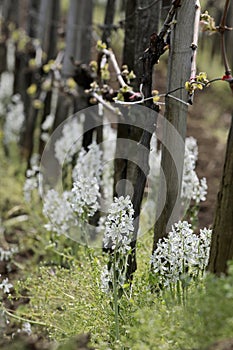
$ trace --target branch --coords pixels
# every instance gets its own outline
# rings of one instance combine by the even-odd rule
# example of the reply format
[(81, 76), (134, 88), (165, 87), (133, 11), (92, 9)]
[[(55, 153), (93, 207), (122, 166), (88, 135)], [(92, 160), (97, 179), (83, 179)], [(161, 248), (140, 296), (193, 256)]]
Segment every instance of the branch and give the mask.
[(111, 60), (112, 64), (117, 76), (117, 78), (121, 86), (122, 87), (126, 87), (127, 85), (122, 77), (121, 72), (121, 71), (117, 62), (116, 58), (114, 54), (111, 50), (105, 49), (103, 49), (102, 52), (108, 56), (109, 56), (110, 60)]
[[(191, 83), (195, 81), (196, 77), (197, 65), (197, 55), (198, 41), (199, 27), (201, 11), (200, 2), (199, 0), (196, 0), (195, 6), (196, 8), (194, 23), (194, 30), (193, 37), (193, 41), (191, 45), (192, 52), (191, 65), (191, 70), (190, 81)], [(192, 104), (193, 100), (194, 92), (190, 95), (189, 103)]]
[(226, 76), (231, 76), (231, 69), (230, 69), (228, 61), (226, 52), (225, 37), (226, 25), (226, 21), (227, 13), (229, 8), (230, 2), (230, 0), (226, 0), (225, 3), (225, 5), (223, 13), (219, 27), (219, 31), (221, 35), (221, 44), (222, 56), (225, 68), (225, 72)]
[(198, 39), (199, 30), (200, 16), (201, 12), (200, 1), (198, 0), (196, 0), (196, 5), (195, 3), (196, 10), (194, 24), (194, 28), (193, 41), (191, 45), (192, 51), (192, 57), (191, 70), (190, 81), (191, 81), (195, 80), (196, 74), (196, 63), (197, 57)]
[(162, 40), (167, 33), (170, 27), (174, 16), (177, 10), (177, 8), (181, 6), (181, 0), (173, 0), (172, 3), (172, 5), (165, 20), (162, 28), (159, 34), (159, 36)]
[(117, 116), (122, 116), (122, 115), (119, 109), (118, 108), (114, 108), (110, 103), (107, 103), (107, 101), (103, 99), (103, 97), (102, 96), (97, 94), (97, 93), (93, 91), (89, 94), (94, 98), (100, 103), (107, 109), (115, 114), (119, 115)]

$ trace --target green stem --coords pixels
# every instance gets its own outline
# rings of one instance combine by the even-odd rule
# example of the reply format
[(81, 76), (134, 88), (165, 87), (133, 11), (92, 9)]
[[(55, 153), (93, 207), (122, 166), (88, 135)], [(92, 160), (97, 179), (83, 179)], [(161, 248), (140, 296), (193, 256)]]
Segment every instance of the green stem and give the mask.
[(118, 290), (117, 286), (116, 271), (116, 248), (114, 252), (113, 270), (113, 284), (114, 308), (114, 314), (115, 324), (116, 340), (118, 341), (120, 337), (119, 336), (119, 320), (118, 303)]
[(3, 308), (4, 313), (10, 317), (11, 317), (20, 321), (27, 322), (31, 324), (36, 324), (34, 325), (42, 326), (48, 328), (52, 328), (57, 329), (61, 331), (65, 334), (66, 334), (65, 330), (57, 326), (51, 324), (43, 323), (45, 322), (36, 321), (29, 319), (16, 315), (11, 312), (10, 313), (7, 309)]
[(180, 285), (180, 281), (177, 281), (177, 287), (176, 285), (177, 293), (177, 299), (179, 304), (181, 304), (181, 296)]
[(185, 286), (185, 284), (183, 280), (182, 283), (182, 303), (184, 307), (186, 304), (186, 296), (187, 288), (189, 287)]

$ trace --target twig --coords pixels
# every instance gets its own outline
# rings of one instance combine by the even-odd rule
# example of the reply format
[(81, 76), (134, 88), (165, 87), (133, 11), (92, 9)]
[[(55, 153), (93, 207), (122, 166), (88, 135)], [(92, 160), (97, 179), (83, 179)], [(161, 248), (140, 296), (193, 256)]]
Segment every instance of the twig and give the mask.
[(110, 60), (111, 60), (112, 64), (117, 76), (117, 78), (121, 86), (122, 87), (126, 87), (127, 85), (122, 77), (121, 72), (121, 71), (117, 62), (116, 58), (114, 54), (111, 50), (105, 49), (104, 48), (102, 52), (108, 56), (109, 56)]
[(94, 98), (100, 103), (107, 109), (116, 114), (119, 116), (122, 116), (121, 112), (117, 109), (115, 108), (110, 104), (105, 101), (101, 95), (99, 95), (95, 92), (91, 92), (91, 96)]
[(231, 74), (231, 69), (230, 69), (227, 57), (226, 50), (225, 37), (226, 25), (226, 21), (227, 13), (229, 8), (230, 2), (230, 0), (226, 0), (225, 3), (225, 5), (222, 17), (220, 23), (219, 27), (219, 31), (221, 35), (221, 44), (222, 56), (225, 68), (225, 74), (230, 76)]
[[(169, 97), (178, 101), (186, 105), (190, 105), (190, 103), (188, 103), (172, 95), (171, 94), (179, 90), (180, 90), (184, 89), (183, 85), (182, 87), (178, 87), (166, 93), (156, 95), (161, 98), (165, 97)], [(126, 101), (115, 100), (116, 105), (117, 104), (124, 105), (128, 105), (128, 106), (132, 105), (141, 104), (145, 102), (146, 101), (151, 100), (155, 97), (153, 96), (152, 96), (145, 98), (143, 97), (141, 100), (135, 101), (130, 102)], [(200, 84), (204, 87), (206, 87), (210, 85), (212, 83), (218, 81), (224, 81), (228, 82), (227, 80), (223, 80), (223, 79), (219, 77), (220, 78), (214, 78), (206, 83), (197, 82)], [(157, 104), (163, 105), (165, 103), (157, 101)], [(193, 81), (193, 83), (196, 83), (196, 81)]]
[[(141, 104), (145, 102), (153, 99), (154, 97), (155, 96), (151, 96), (147, 98), (144, 98), (138, 101), (134, 101), (130, 102), (124, 101), (115, 100), (115, 103), (122, 105), (132, 105)], [(190, 105), (190, 104), (172, 95), (169, 92), (165, 94), (161, 94), (157, 96), (160, 97), (169, 97), (182, 103), (186, 105)], [(164, 105), (165, 103), (163, 102), (159, 102), (159, 101), (155, 103), (159, 105)], [(179, 89), (182, 89), (180, 88), (176, 88), (175, 91)], [(183, 90), (183, 87), (182, 88)]]
[(139, 7), (138, 6), (137, 11), (145, 11), (149, 9), (158, 3), (160, 0), (154, 0), (152, 3), (145, 7)]
[(64, 329), (63, 329), (56, 325), (56, 326), (51, 324), (43, 323), (45, 322), (36, 321), (28, 319), (25, 318), (20, 316), (16, 315), (4, 308), (3, 312), (9, 316), (20, 321), (27, 322), (31, 324), (33, 324), (49, 328), (52, 327), (50, 328), (58, 329), (64, 333), (65, 332)]
[(172, 3), (172, 5), (165, 20), (162, 28), (159, 34), (160, 39), (161, 38), (165, 38), (164, 37), (168, 31), (170, 27), (174, 16), (178, 7), (180, 7), (180, 4), (181, 0), (173, 0)]
[(198, 39), (199, 29), (200, 17), (201, 11), (200, 2), (201, 1), (197, 0), (196, 1), (195, 5), (196, 9), (194, 24), (194, 28), (193, 41), (191, 45), (192, 53), (191, 66), (191, 70), (190, 81), (191, 81), (195, 80), (196, 76), (196, 68), (197, 64), (196, 63), (197, 57)]
[[(196, 0), (195, 5), (196, 10), (195, 15), (194, 24), (193, 41), (191, 45), (192, 53), (191, 63), (191, 67), (190, 82), (195, 82), (196, 78), (197, 64), (197, 55), (198, 41), (199, 27), (201, 11), (200, 2), (199, 0)], [(191, 104), (193, 103), (194, 89), (193, 92), (189, 94), (189, 103)]]

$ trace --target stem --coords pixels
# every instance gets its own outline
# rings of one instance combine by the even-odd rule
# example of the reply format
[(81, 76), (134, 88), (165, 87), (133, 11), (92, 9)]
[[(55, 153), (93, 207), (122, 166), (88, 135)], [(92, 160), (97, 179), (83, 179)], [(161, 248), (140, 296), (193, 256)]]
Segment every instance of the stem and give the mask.
[(186, 304), (186, 294), (188, 287), (187, 286), (185, 287), (183, 280), (181, 284), (182, 288), (182, 303), (184, 307)]
[(169, 11), (162, 28), (159, 34), (160, 39), (161, 38), (165, 38), (164, 37), (168, 31), (171, 26), (173, 18), (175, 14), (177, 9), (180, 5), (181, 0), (173, 0), (172, 5)]
[(180, 281), (177, 281), (176, 285), (177, 297), (178, 303), (181, 304), (181, 296), (180, 285)]
[(20, 321), (27, 322), (31, 324), (35, 324), (41, 326), (57, 328), (59, 328), (52, 325), (49, 325), (43, 322), (35, 321), (21, 317), (10, 312), (6, 309), (4, 307), (4, 313), (11, 317)]
[(112, 106), (111, 104), (106, 102), (101, 95), (99, 95), (95, 92), (91, 92), (91, 95), (100, 103), (107, 109), (115, 114), (119, 115), (117, 116), (122, 116), (121, 112), (117, 109)]
[(121, 86), (122, 87), (126, 87), (127, 85), (122, 77), (121, 72), (121, 71), (117, 62), (116, 58), (114, 54), (111, 50), (104, 49), (103, 52), (105, 54), (108, 56), (109, 56), (110, 60), (111, 60), (112, 64), (117, 76), (117, 78)]
[(113, 284), (114, 302), (114, 314), (115, 324), (116, 340), (118, 341), (120, 337), (119, 336), (119, 321), (118, 304), (118, 290), (117, 286), (116, 271), (116, 248), (114, 251), (113, 272)]
[(196, 66), (197, 55), (198, 39), (199, 27), (200, 17), (201, 11), (200, 2), (201, 1), (197, 0), (196, 1), (195, 5), (196, 9), (194, 24), (194, 28), (193, 41), (191, 45), (192, 51), (193, 51), (192, 56), (191, 70), (190, 81), (195, 80), (196, 76)]

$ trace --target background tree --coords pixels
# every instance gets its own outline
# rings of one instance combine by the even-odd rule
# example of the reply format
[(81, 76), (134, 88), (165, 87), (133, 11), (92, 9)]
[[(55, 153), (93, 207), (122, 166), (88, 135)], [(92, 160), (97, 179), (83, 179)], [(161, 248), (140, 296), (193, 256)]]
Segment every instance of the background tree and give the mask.
[[(139, 225), (139, 216), (146, 180), (147, 173), (142, 174), (138, 168), (138, 165), (143, 158), (146, 164), (149, 172), (148, 163), (149, 146), (151, 134), (147, 140), (148, 155), (143, 155), (139, 150), (142, 144), (140, 142), (143, 135), (143, 126), (140, 128), (134, 125), (134, 121), (136, 110), (133, 114), (129, 113), (125, 116), (126, 120), (122, 124), (118, 123), (116, 151), (114, 166), (114, 196), (118, 196), (130, 194), (132, 196), (132, 200), (135, 213), (134, 228), (134, 238), (131, 244), (132, 252), (128, 260), (128, 265), (127, 278), (132, 278), (132, 274), (137, 269), (136, 260), (136, 244)], [(151, 34), (158, 31), (158, 27), (160, 18), (161, 6), (161, 1), (151, 3), (150, 1), (137, 1), (127, 0), (125, 14), (125, 35), (123, 57), (123, 65), (127, 65), (127, 69), (137, 72), (135, 81), (132, 85), (135, 90), (139, 92), (140, 84), (143, 84), (145, 98), (151, 96), (152, 92), (152, 76), (153, 66), (158, 61), (152, 59), (153, 54), (152, 50), (148, 53), (150, 57), (150, 64), (146, 67), (143, 61), (143, 54), (151, 40)], [(127, 153), (129, 157), (122, 158), (125, 146), (120, 139), (127, 139), (131, 141), (127, 145), (128, 148)], [(129, 159), (131, 154), (136, 154), (138, 159), (133, 162)], [(139, 141), (140, 145), (136, 151), (131, 148)], [(129, 182), (133, 187), (133, 194), (130, 193)], [(138, 182), (138, 171), (143, 176)], [(122, 157), (117, 157), (119, 153)]]
[[(90, 58), (92, 31), (92, 0), (81, 2), (74, 0), (70, 1), (66, 30), (66, 44), (63, 64), (62, 69), (62, 78), (65, 79), (75, 76), (75, 66), (74, 62), (85, 63), (89, 63)], [(82, 109), (88, 106), (87, 98), (83, 93), (83, 89), (79, 89), (79, 96), (76, 101), (75, 101), (73, 96), (66, 94), (63, 89), (60, 89), (54, 127), (55, 130), (59, 124), (67, 118), (68, 114)]]
[[(42, 52), (46, 53), (48, 59), (55, 58), (57, 47), (57, 25), (60, 14), (59, 7), (60, 9), (60, 1), (54, 0), (49, 1), (41, 0), (39, 10), (36, 35), (38, 42), (31, 42), (32, 47), (35, 49), (34, 55), (36, 60), (38, 56), (39, 56), (38, 69), (30, 69), (29, 64), (29, 59), (26, 63), (25, 71), (27, 84), (24, 87), (24, 92), (26, 101), (25, 105), (27, 106), (25, 123), (21, 139), (22, 154), (26, 157), (28, 163), (28, 167), (30, 167), (30, 159), (34, 150), (34, 134), (39, 114), (43, 123), (47, 113), (50, 109), (51, 99), (51, 93), (44, 92), (43, 95), (40, 86), (40, 75), (38, 74), (42, 64)], [(44, 108), (43, 107), (42, 113), (34, 106), (33, 99), (27, 96), (26, 88), (32, 83), (38, 83), (37, 96), (42, 100)], [(40, 142), (40, 151), (42, 151), (42, 145)], [(49, 44), (51, 40), (52, 44)]]
[[(151, 6), (151, 1), (137, 1), (127, 0), (126, 2), (125, 17), (125, 33), (123, 57), (122, 64), (128, 66), (128, 70), (137, 72), (135, 81), (133, 84), (133, 88), (137, 91), (139, 91), (139, 87), (143, 80), (143, 66), (141, 58), (150, 41), (151, 34), (158, 31), (158, 26), (160, 17), (161, 1), (156, 2)], [(125, 195), (128, 190), (125, 186), (127, 182), (123, 181), (127, 179), (134, 187), (135, 183), (135, 178), (133, 178), (135, 171), (135, 164), (126, 159), (119, 159), (115, 156), (114, 168), (115, 166), (114, 177), (114, 195)], [(116, 148), (118, 153), (123, 154), (121, 147), (124, 147), (119, 139), (129, 139), (138, 142), (142, 134), (142, 129), (133, 126), (133, 120), (130, 120), (130, 114), (129, 117), (129, 125), (122, 124), (118, 123), (117, 140), (117, 144)], [(117, 186), (118, 182), (122, 185)]]

